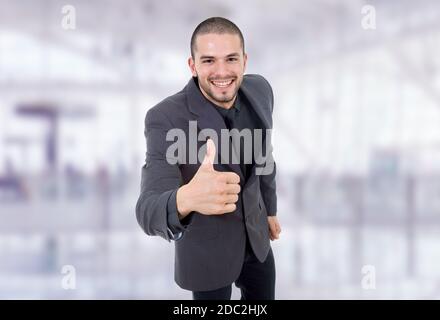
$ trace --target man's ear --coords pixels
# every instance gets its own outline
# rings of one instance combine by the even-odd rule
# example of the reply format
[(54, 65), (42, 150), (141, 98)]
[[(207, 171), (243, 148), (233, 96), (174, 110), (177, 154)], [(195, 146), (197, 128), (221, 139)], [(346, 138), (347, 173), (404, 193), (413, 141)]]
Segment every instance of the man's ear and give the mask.
[(196, 72), (194, 59), (191, 57), (189, 57), (188, 60), (188, 64), (189, 66), (193, 77), (197, 77), (197, 72)]
[(248, 59), (247, 53), (244, 53), (243, 59), (244, 63), (244, 66), (243, 73), (245, 72), (247, 64), (247, 57)]

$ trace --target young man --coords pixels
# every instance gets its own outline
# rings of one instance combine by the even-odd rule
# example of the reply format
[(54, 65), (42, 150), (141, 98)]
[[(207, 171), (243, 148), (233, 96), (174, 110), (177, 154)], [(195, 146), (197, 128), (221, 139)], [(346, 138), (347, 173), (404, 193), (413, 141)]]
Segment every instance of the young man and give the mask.
[[(231, 299), (232, 283), (241, 289), (242, 299), (250, 300), (275, 299), (275, 263), (269, 240), (277, 240), (281, 231), (276, 215), (277, 205), (276, 199), (275, 164), (271, 156), (270, 133), (272, 127), (273, 93), (269, 84), (263, 77), (256, 75), (244, 75), (247, 60), (242, 33), (236, 25), (227, 19), (215, 17), (204, 21), (197, 26), (191, 38), (191, 57), (187, 60), (192, 73), (192, 78), (183, 90), (167, 98), (148, 111), (145, 122), (145, 132), (147, 143), (146, 162), (142, 169), (141, 193), (136, 208), (137, 221), (148, 235), (158, 235), (169, 241), (175, 240), (175, 281), (181, 288), (193, 291), (193, 299)], [(175, 152), (175, 143), (179, 143), (178, 156)], [(230, 134), (223, 140), (225, 131)]]

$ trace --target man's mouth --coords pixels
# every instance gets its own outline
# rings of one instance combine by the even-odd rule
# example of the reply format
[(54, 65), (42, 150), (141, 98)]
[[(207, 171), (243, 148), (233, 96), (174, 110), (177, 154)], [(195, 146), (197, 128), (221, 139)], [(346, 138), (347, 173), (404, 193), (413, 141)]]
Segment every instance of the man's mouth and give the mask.
[(230, 79), (228, 80), (214, 80), (210, 81), (213, 85), (219, 88), (226, 88), (230, 86), (234, 81), (234, 79)]

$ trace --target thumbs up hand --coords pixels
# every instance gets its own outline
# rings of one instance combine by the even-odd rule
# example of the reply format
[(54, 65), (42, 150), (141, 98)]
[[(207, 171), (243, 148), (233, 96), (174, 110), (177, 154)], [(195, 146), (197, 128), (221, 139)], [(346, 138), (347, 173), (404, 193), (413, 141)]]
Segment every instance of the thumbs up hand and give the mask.
[(194, 210), (202, 214), (209, 215), (218, 215), (232, 212), (236, 210), (236, 204), (240, 190), (240, 178), (235, 172), (219, 172), (215, 170), (213, 165), (216, 153), (216, 148), (214, 143), (211, 139), (207, 139), (207, 151), (203, 161), (197, 172), (189, 183), (179, 188), (176, 195), (177, 209), (181, 219)]

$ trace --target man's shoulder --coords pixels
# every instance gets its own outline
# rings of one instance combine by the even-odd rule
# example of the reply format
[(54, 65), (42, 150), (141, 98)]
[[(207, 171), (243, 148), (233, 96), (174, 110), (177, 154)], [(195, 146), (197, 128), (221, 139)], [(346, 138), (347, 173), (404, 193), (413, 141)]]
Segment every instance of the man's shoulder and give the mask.
[(172, 112), (176, 108), (180, 107), (185, 104), (186, 104), (186, 95), (183, 89), (180, 91), (163, 99), (149, 110), (153, 110), (165, 112)]
[(272, 91), (271, 85), (267, 79), (261, 75), (257, 74), (247, 74), (243, 76), (243, 81), (242, 85), (252, 90), (258, 90), (256, 91), (267, 90)]
[(186, 101), (187, 101), (186, 96), (185, 89), (178, 92), (165, 98), (152, 107), (147, 111), (147, 118), (156, 117), (164, 117), (164, 116), (168, 118), (185, 109)]

